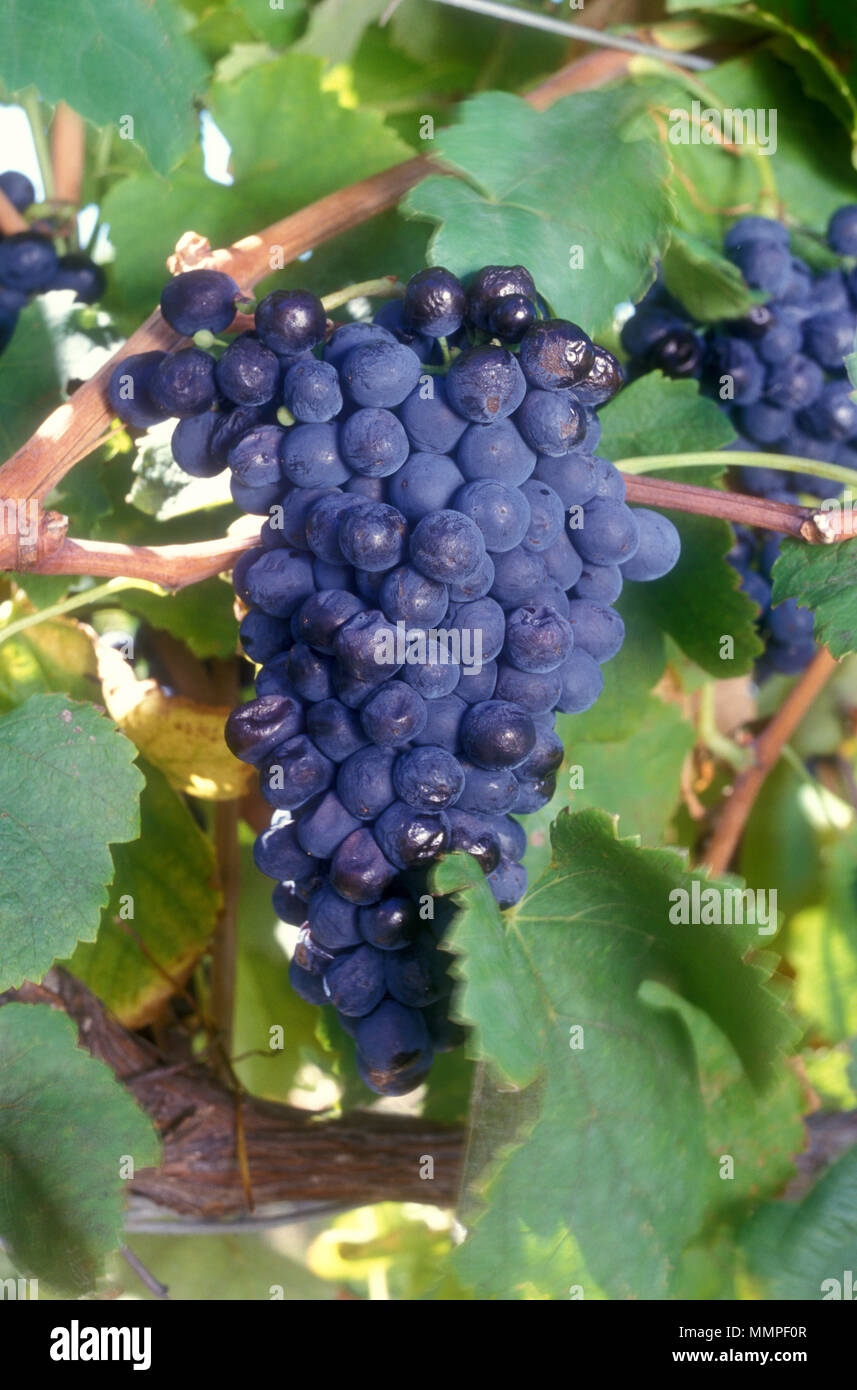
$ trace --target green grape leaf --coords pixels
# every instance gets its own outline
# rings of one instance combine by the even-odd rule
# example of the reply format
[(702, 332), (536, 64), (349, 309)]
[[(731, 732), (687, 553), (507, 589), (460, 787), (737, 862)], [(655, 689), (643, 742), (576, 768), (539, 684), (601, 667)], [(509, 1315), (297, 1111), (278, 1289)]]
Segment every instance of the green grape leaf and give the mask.
[(66, 1016), (47, 1007), (11, 1003), (0, 1009), (0, 1150), (4, 1155), (4, 1181), (0, 1185), (0, 1232), (18, 1269), (76, 1297), (92, 1290), (101, 1262), (120, 1242), (123, 1216), (122, 1167), (131, 1160), (136, 1171), (159, 1162), (159, 1144), (154, 1127), (106, 1065), (77, 1047), (75, 1024)]
[[(654, 621), (677, 642), (683, 651), (709, 674), (722, 678), (746, 673), (763, 647), (755, 631), (755, 606), (738, 588), (738, 575), (725, 558), (734, 541), (729, 523), (712, 518), (662, 509), (678, 529), (682, 547), (679, 563), (668, 575), (652, 583), (637, 586)], [(672, 381), (658, 373), (649, 373), (631, 384), (600, 412), (604, 428), (599, 450), (621, 467), (623, 459), (718, 450), (735, 437), (729, 421), (715, 403), (700, 396), (695, 381)], [(723, 471), (714, 468), (667, 470), (662, 475), (670, 481), (712, 486)], [(724, 454), (724, 469), (728, 464), (728, 454)]]
[[(764, 113), (770, 152), (758, 157), (739, 157), (714, 145), (679, 141), (679, 126), (668, 128), (668, 150), (676, 171), (671, 188), (681, 229), (719, 247), (725, 229), (735, 218), (734, 209), (752, 209), (758, 207), (763, 163), (793, 221), (822, 232), (833, 210), (855, 197), (850, 135), (840, 126), (831, 125), (826, 105), (809, 97), (796, 101), (794, 69), (776, 57), (770, 46), (763, 46), (723, 63), (705, 74), (705, 86), (721, 108)], [(642, 76), (638, 84), (641, 107), (691, 113), (693, 100), (699, 100), (698, 88), (688, 83)], [(818, 158), (818, 130), (824, 130), (824, 160)], [(770, 123), (770, 112), (776, 115), (776, 148)]]
[[(97, 688), (97, 664), (92, 639), (79, 624), (67, 618), (41, 622), (0, 643), (0, 711), (8, 711), (34, 695), (52, 692), (61, 692), (74, 699), (87, 700)], [(12, 609), (11, 619), (24, 616), (17, 605)]]
[[(322, 90), (322, 61), (308, 54), (289, 53), (255, 67), (230, 81), (214, 81), (208, 103), (215, 121), (231, 145), (232, 186), (226, 187), (206, 179), (196, 150), (164, 181), (151, 176), (128, 177), (113, 186), (105, 199), (104, 212), (117, 253), (108, 303), (125, 319), (148, 312), (159, 297), (165, 278), (165, 262), (179, 236), (190, 227), (209, 238), (212, 246), (225, 246), (352, 182), (375, 173), (408, 157), (411, 151), (374, 111), (345, 109), (334, 92)], [(365, 247), (367, 235), (374, 240), (375, 262), (371, 274), (406, 272), (388, 253), (375, 222), (369, 230), (359, 229), (358, 242)], [(295, 269), (298, 283), (309, 284), (325, 254), (323, 247)], [(397, 225), (395, 248), (403, 245), (399, 219), (387, 219), (383, 226)], [(348, 269), (344, 283), (351, 283), (360, 267)], [(335, 282), (324, 285), (325, 292), (338, 287)]]
[(724, 1031), (753, 1086), (773, 1084), (793, 1031), (764, 981), (771, 964), (749, 965), (744, 953), (761, 942), (753, 925), (682, 927), (669, 924), (671, 893), (711, 887), (700, 873), (688, 874), (674, 852), (642, 850), (616, 838), (615, 825), (602, 811), (561, 814), (553, 828), (552, 863), (521, 904), (502, 920), (478, 869), (454, 856), (436, 869), (436, 890), (454, 892), (461, 910), (449, 938), (461, 984), (454, 998), (455, 1014), (475, 1027), (471, 1048), (491, 1061), (511, 1085), (531, 1091), (523, 1123), (506, 1141), (512, 1151), (493, 1165), (480, 1195), (488, 1208), (472, 1224), (470, 1240), (460, 1253), (459, 1274), (493, 1297), (519, 1297), (524, 1274), (546, 1296), (559, 1296), (548, 1269), (530, 1266), (530, 1238), (542, 1241), (571, 1232), (593, 1277), (612, 1297), (661, 1297), (678, 1254), (699, 1228), (709, 1196), (703, 1110), (689, 1033), (674, 1009), (648, 1005), (639, 995), (645, 981), (665, 981)]
[(789, 925), (788, 955), (795, 972), (795, 1003), (802, 1017), (828, 1044), (845, 1041), (857, 1034), (857, 914), (855, 910), (857, 887), (854, 870), (857, 835), (853, 830), (828, 847), (823, 856), (823, 881), (816, 903), (795, 914)]
[(853, 1300), (855, 1293), (854, 1251), (857, 1246), (857, 1147), (852, 1147), (834, 1164), (800, 1202), (771, 1202), (762, 1207), (747, 1224), (742, 1233), (742, 1244), (752, 1272), (764, 1282), (765, 1296), (774, 1300), (796, 1301)]
[(122, 606), (145, 619), (152, 627), (164, 630), (183, 641), (196, 656), (202, 659), (213, 657), (228, 658), (235, 654), (238, 639), (234, 610), (234, 595), (231, 585), (217, 576), (162, 597), (143, 590), (130, 589), (122, 594)]
[(95, 125), (117, 127), (144, 147), (155, 169), (165, 173), (188, 147), (196, 131), (194, 95), (202, 90), (207, 69), (195, 47), (185, 38), (174, 6), (161, 0), (99, 0), (98, 8), (67, 6), (60, 0), (13, 0), (0, 13), (0, 79), (13, 94), (32, 85), (51, 105), (63, 100)]
[(664, 280), (668, 289), (683, 305), (690, 317), (701, 323), (710, 323), (721, 319), (742, 316), (755, 303), (764, 302), (764, 295), (749, 288), (737, 267), (699, 238), (675, 229), (663, 261)]
[[(6, 459), (28, 440), (45, 419), (61, 402), (60, 382), (50, 335), (38, 302), (33, 301), (21, 311), (11, 340), (3, 352), (0, 376), (0, 457)], [(26, 525), (27, 517), (25, 513), (20, 524)]]
[(161, 521), (176, 518), (208, 507), (232, 504), (228, 469), (212, 478), (193, 478), (174, 461), (170, 442), (174, 421), (167, 430), (150, 431), (140, 440), (133, 464), (134, 481), (127, 499), (129, 503), (145, 514)]
[[(575, 716), (559, 716), (557, 728), (566, 749), (567, 763), (558, 775), (558, 779), (568, 779), (570, 767), (578, 767), (584, 780), (584, 787), (565, 791), (565, 801), (576, 811), (592, 806), (619, 815), (624, 830), (640, 835), (643, 843), (651, 845), (662, 843), (665, 829), (679, 801), (682, 766), (695, 741), (694, 730), (682, 717), (677, 707), (648, 696), (643, 702), (640, 723), (629, 738), (581, 740), (575, 736)], [(636, 769), (635, 776), (628, 777), (629, 765)]]
[[(486, 263), (525, 264), (555, 312), (579, 322), (593, 335), (609, 330), (617, 302), (640, 295), (651, 280), (654, 261), (664, 253), (673, 216), (665, 185), (668, 163), (652, 129), (628, 139), (628, 102), (623, 88), (579, 93), (561, 100), (540, 114), (518, 97), (498, 92), (483, 93), (463, 104), (460, 123), (438, 134), (433, 153), (464, 178), (429, 177), (405, 196), (402, 212), (437, 224), (430, 245), (430, 259), (462, 276)], [(573, 188), (569, 181), (569, 153), (573, 149)]]
[(788, 537), (782, 544), (772, 572), (772, 601), (774, 606), (789, 597), (796, 599), (799, 606), (811, 608), (815, 614), (814, 634), (817, 641), (828, 646), (833, 656), (839, 658), (857, 650), (857, 539), (828, 545), (811, 546)]
[(312, 9), (308, 27), (302, 38), (292, 45), (292, 51), (309, 53), (323, 57), (329, 63), (346, 63), (351, 60), (367, 27), (376, 23), (388, 5), (389, 0), (320, 0)]
[[(817, 901), (821, 882), (821, 863), (818, 834), (807, 808), (807, 779), (782, 759), (765, 780), (742, 835), (738, 870), (750, 887), (763, 889), (776, 884), (779, 907), (786, 917)], [(837, 737), (841, 736), (837, 720)]]
[[(673, 380), (657, 372), (650, 372), (631, 383), (598, 412), (603, 431), (597, 452), (621, 467), (623, 459), (719, 450), (734, 440), (735, 432), (723, 411), (716, 403), (700, 395), (696, 380)], [(716, 469), (694, 470), (701, 482), (710, 483), (717, 475)], [(723, 468), (728, 466), (728, 455), (724, 455)], [(665, 476), (675, 476), (673, 470)]]
[(108, 845), (133, 840), (139, 833), (138, 799), (144, 778), (132, 762), (136, 749), (96, 707), (68, 700), (60, 695), (36, 695), (0, 719), (0, 949), (0, 990), (19, 985), (25, 978), (39, 980), (57, 957), (67, 957), (79, 939), (93, 940), (114, 871)]
[(178, 795), (156, 768), (144, 766), (146, 784), (140, 799), (141, 835), (133, 843), (117, 846), (113, 853), (115, 872), (109, 899), (95, 943), (79, 943), (67, 967), (83, 981), (125, 1026), (138, 1029), (154, 1019), (199, 958), (214, 929), (220, 894), (214, 889), (215, 863), (211, 843)]

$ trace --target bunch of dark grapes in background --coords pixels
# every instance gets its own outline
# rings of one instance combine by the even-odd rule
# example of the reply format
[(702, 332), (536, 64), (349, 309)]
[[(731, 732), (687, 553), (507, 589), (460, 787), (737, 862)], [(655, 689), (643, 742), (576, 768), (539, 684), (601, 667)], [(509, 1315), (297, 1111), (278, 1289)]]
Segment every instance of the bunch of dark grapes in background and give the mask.
[(620, 651), (625, 629), (614, 604), (625, 580), (653, 580), (668, 572), (679, 556), (678, 534), (666, 517), (625, 505), (622, 476), (596, 450), (601, 428), (596, 411), (623, 383), (619, 363), (572, 322), (550, 318), (525, 268), (491, 266), (477, 272), (466, 287), (443, 267), (422, 270), (368, 322), (329, 323), (321, 300), (305, 291), (274, 291), (256, 305), (253, 329), (215, 344), (233, 320), (240, 289), (225, 273), (200, 268), (169, 282), (160, 301), (164, 318), (194, 345), (127, 358), (114, 371), (108, 394), (117, 415), (138, 428), (178, 415), (171, 447), (178, 465), (196, 477), (229, 469), (234, 502), (261, 521), (260, 543), (242, 555), (232, 577), (244, 614), (239, 631), (244, 654), (258, 666), (255, 697), (232, 712), (225, 736), (234, 754), (256, 765), (273, 818), (255, 844), (258, 868), (277, 881), (273, 903), (280, 919), (301, 929), (289, 971), (297, 993), (314, 1004), (332, 1004), (356, 1042), (360, 1076), (378, 1094), (404, 1094), (425, 1079), (434, 1052), (458, 1044), (462, 1031), (448, 1018), (450, 957), (442, 948), (452, 906), (428, 892), (428, 867), (448, 851), (465, 851), (477, 859), (501, 908), (512, 907), (525, 893), (525, 833), (518, 819), (550, 801), (563, 755), (555, 714), (589, 709), (603, 688), (601, 666)]
[[(81, 252), (57, 250), (58, 239), (50, 220), (39, 220), (26, 231), (0, 236), (0, 353), (4, 350), (13, 337), (19, 313), (34, 295), (56, 290), (74, 290), (77, 302), (92, 304), (101, 298), (105, 287), (105, 273), (89, 256)], [(29, 178), (18, 170), (8, 170), (0, 174), (0, 189), (22, 215), (35, 203), (35, 191)]]
[[(791, 250), (788, 229), (777, 221), (757, 216), (742, 217), (725, 233), (724, 250), (751, 288), (766, 293), (767, 301), (754, 306), (741, 318), (701, 328), (658, 280), (621, 331), (633, 375), (657, 369), (674, 378), (692, 378), (728, 412), (738, 437), (730, 447), (733, 451), (777, 453), (857, 468), (857, 409), (843, 359), (855, 350), (857, 315), (857, 205), (847, 205), (833, 214), (827, 229), (827, 248), (840, 258), (840, 265), (816, 272)], [(745, 591), (760, 607), (759, 628), (767, 647), (756, 671), (759, 679), (774, 671), (791, 676), (805, 668), (814, 653), (813, 614), (790, 599), (771, 607), (771, 573), (783, 536), (779, 533), (756, 533), (738, 526), (731, 557)], [(776, 468), (737, 468), (738, 484), (748, 493), (790, 503), (800, 503), (802, 493), (820, 499), (837, 497), (842, 484)], [(724, 378), (731, 378), (733, 397), (725, 401), (720, 394)]]

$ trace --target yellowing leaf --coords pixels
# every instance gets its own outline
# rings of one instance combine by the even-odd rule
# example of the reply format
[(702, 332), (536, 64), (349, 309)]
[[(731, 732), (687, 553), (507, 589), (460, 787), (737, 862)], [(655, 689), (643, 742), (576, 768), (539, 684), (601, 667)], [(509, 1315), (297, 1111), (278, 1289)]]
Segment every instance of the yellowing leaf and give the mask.
[(118, 651), (105, 647), (99, 649), (98, 660), (105, 704), (111, 716), (149, 761), (159, 768), (175, 788), (202, 799), (218, 801), (235, 799), (246, 791), (252, 778), (252, 770), (234, 757), (225, 744), (223, 730), (229, 711), (228, 707), (205, 705), (183, 697), (166, 695), (154, 680), (137, 681), (132, 669)]

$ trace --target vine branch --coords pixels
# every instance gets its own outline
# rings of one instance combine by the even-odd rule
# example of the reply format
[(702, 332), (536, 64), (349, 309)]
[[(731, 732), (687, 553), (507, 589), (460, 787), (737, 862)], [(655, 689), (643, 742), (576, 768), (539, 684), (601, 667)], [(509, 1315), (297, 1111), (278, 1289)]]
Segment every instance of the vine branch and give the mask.
[(779, 759), (781, 753), (822, 689), (837, 668), (837, 661), (826, 647), (820, 649), (755, 742), (753, 764), (735, 778), (731, 793), (722, 803), (722, 809), (704, 858), (714, 876), (727, 872), (740, 840), (747, 820), (764, 781)]

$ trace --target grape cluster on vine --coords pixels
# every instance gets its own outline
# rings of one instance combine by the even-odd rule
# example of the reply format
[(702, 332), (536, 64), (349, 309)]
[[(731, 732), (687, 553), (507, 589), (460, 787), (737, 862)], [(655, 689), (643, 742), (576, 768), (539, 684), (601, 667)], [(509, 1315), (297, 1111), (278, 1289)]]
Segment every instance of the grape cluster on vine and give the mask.
[[(844, 359), (855, 350), (857, 331), (857, 204), (839, 208), (829, 220), (826, 243), (841, 263), (815, 271), (791, 250), (789, 230), (780, 222), (761, 216), (743, 216), (727, 230), (723, 248), (750, 288), (766, 294), (766, 302), (755, 304), (740, 318), (703, 327), (695, 322), (659, 279), (623, 327), (622, 342), (630, 356), (632, 375), (659, 369), (672, 378), (693, 378), (729, 415), (737, 434), (731, 451), (777, 453), (857, 469), (857, 410)], [(784, 535), (770, 532), (760, 535), (739, 526), (730, 558), (741, 578), (741, 586), (759, 607), (759, 629), (767, 645), (756, 674), (796, 674), (807, 666), (815, 650), (812, 612), (790, 599), (771, 606), (771, 573)], [(811, 474), (774, 468), (741, 466), (737, 470), (738, 482), (747, 493), (799, 505), (802, 493), (821, 499), (838, 497), (843, 484)]]
[(459, 849), (476, 857), (501, 908), (514, 906), (524, 894), (526, 835), (517, 817), (541, 809), (553, 796), (564, 747), (555, 730), (556, 715), (589, 709), (602, 690), (601, 665), (618, 654), (625, 628), (614, 605), (625, 580), (649, 581), (668, 573), (679, 556), (679, 536), (667, 518), (627, 506), (620, 472), (598, 454), (598, 410), (623, 384), (619, 363), (572, 322), (552, 318), (524, 267), (489, 266), (465, 285), (443, 267), (423, 270), (369, 322), (329, 323), (321, 300), (303, 290), (275, 290), (255, 306), (254, 327), (222, 343), (242, 295), (228, 274), (206, 269), (185, 272), (167, 284), (160, 303), (165, 319), (194, 345), (127, 358), (113, 371), (108, 396), (119, 417), (137, 428), (178, 416), (171, 443), (177, 464), (196, 477), (229, 470), (233, 499), (261, 522), (260, 542), (237, 561), (232, 578), (245, 613), (239, 631), (244, 654), (257, 666), (256, 697), (232, 712), (225, 735), (233, 753), (257, 766), (273, 818), (256, 842), (256, 863), (277, 882), (273, 901), (280, 919), (301, 929), (289, 972), (296, 991), (314, 1004), (332, 1004), (356, 1042), (359, 1074), (379, 1094), (403, 1094), (424, 1080), (434, 1053), (460, 1042), (462, 1030), (449, 1019), (449, 955), (441, 949), (452, 907), (429, 893), (427, 870), (440, 856)]
[[(0, 236), (0, 353), (4, 350), (13, 337), (19, 314), (33, 295), (59, 290), (74, 290), (76, 301), (87, 304), (95, 303), (103, 294), (106, 282), (103, 270), (86, 253), (58, 251), (51, 221), (41, 220), (27, 230)], [(27, 175), (15, 170), (0, 172), (0, 190), (19, 212), (25, 213), (35, 203), (35, 189)]]

